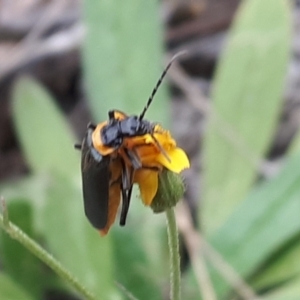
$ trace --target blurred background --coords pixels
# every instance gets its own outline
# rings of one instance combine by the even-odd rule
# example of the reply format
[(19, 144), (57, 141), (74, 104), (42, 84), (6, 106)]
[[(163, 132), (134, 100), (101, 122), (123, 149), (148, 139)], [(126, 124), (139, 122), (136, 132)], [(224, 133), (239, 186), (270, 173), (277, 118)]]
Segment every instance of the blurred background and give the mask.
[[(1, 0), (0, 5), (0, 193), (7, 201), (10, 219), (57, 257), (87, 287), (101, 299), (169, 299), (169, 267), (165, 215), (154, 215), (150, 209), (143, 206), (137, 194), (132, 201), (126, 227), (120, 228), (117, 221), (108, 236), (103, 238), (90, 225), (84, 216), (80, 172), (80, 155), (72, 146), (81, 141), (89, 121), (102, 122), (110, 109), (118, 109), (130, 114), (140, 114), (164, 67), (173, 55), (182, 50), (188, 51), (173, 64), (147, 115), (147, 119), (161, 123), (172, 132), (178, 143), (187, 153), (191, 162), (191, 168), (183, 172), (186, 189), (185, 197), (176, 209), (181, 244), (183, 299), (246, 299), (285, 300), (300, 299), (300, 139), (299, 130), (300, 96), (300, 1), (276, 0), (171, 0), (153, 1), (29, 0), (17, 1)], [(1, 231), (0, 242), (0, 299), (43, 299), (52, 300), (83, 299), (36, 258)]]

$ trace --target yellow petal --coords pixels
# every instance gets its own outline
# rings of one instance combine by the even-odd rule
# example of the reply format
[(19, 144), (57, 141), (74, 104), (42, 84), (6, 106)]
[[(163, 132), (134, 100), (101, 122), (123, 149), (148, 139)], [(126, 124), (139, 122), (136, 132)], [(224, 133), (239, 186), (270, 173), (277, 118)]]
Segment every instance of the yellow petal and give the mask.
[[(171, 136), (169, 131), (164, 130), (159, 127), (161, 129), (158, 131), (155, 130), (153, 135), (147, 134), (141, 136), (137, 136), (128, 138), (125, 138), (124, 141), (123, 146), (132, 150), (137, 148), (139, 152), (141, 147), (145, 150), (147, 151), (147, 149), (152, 149), (152, 151), (156, 151), (160, 149), (157, 145), (157, 141), (161, 146), (162, 148), (167, 149), (173, 148), (177, 146), (175, 141)], [(155, 139), (153, 139), (153, 136), (154, 136)]]
[(151, 204), (153, 199), (157, 192), (158, 184), (158, 172), (153, 170), (144, 169), (140, 169), (135, 172), (134, 177), (134, 182), (138, 184), (139, 185), (140, 193), (143, 203), (148, 206)]
[(168, 151), (166, 151), (166, 153), (170, 159), (170, 162), (166, 157), (166, 156), (161, 153), (158, 154), (156, 158), (157, 162), (158, 162), (166, 168), (176, 173), (180, 173), (183, 170), (190, 167), (189, 159), (188, 158), (185, 152), (180, 148), (175, 148)]
[[(190, 164), (186, 154), (182, 149), (176, 147), (176, 142), (172, 137), (169, 131), (164, 130), (158, 125), (156, 125), (153, 136), (149, 134), (146, 134), (142, 136), (131, 137), (124, 140), (124, 147), (135, 152), (141, 162), (143, 166), (150, 167), (155, 167), (161, 169), (164, 167), (176, 173), (180, 173), (184, 169), (189, 168)], [(131, 165), (131, 163), (120, 148), (119, 153), (125, 161), (125, 163)]]

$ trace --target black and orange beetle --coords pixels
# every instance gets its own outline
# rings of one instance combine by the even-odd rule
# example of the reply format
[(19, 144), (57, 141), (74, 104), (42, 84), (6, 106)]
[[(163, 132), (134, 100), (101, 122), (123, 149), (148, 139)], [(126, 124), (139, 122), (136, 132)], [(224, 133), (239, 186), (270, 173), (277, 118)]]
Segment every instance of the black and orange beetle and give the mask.
[[(89, 124), (84, 138), (81, 145), (75, 145), (76, 148), (81, 150), (81, 165), (83, 194), (85, 214), (92, 225), (99, 230), (106, 233), (110, 225), (108, 224), (111, 211), (110, 206), (118, 206), (118, 204), (111, 203), (114, 197), (120, 197), (115, 195), (121, 191), (122, 201), (122, 207), (120, 219), (120, 226), (125, 225), (131, 197), (133, 184), (133, 178), (135, 170), (147, 168), (151, 169), (154, 166), (146, 166), (142, 164), (134, 148), (129, 148), (124, 146), (124, 141), (148, 134), (152, 137), (160, 151), (167, 159), (170, 159), (154, 136), (155, 130), (157, 124), (143, 119), (145, 114), (151, 104), (156, 93), (173, 61), (183, 53), (180, 53), (173, 57), (163, 72), (151, 94), (142, 112), (139, 116), (135, 115), (129, 116), (122, 112), (117, 110), (112, 110), (108, 112), (109, 120), (96, 125)], [(129, 161), (130, 167), (124, 162)], [(120, 156), (119, 149), (123, 150)]]

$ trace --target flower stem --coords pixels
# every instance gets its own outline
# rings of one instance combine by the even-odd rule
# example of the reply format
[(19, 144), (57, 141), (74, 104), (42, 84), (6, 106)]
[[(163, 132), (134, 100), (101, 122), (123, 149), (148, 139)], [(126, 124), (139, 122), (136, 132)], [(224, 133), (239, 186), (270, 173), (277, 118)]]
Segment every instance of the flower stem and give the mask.
[(181, 279), (180, 264), (179, 245), (178, 236), (178, 232), (175, 215), (173, 207), (166, 210), (167, 223), (168, 233), (168, 240), (170, 256), (170, 266), (171, 264), (170, 273), (170, 300), (181, 300)]
[(5, 202), (3, 198), (1, 198), (3, 214), (4, 215), (0, 214), (0, 225), (4, 230), (11, 238), (16, 240), (24, 246), (28, 250), (34, 254), (57, 274), (62, 278), (68, 282), (77, 292), (83, 295), (85, 299), (92, 300), (96, 300), (95, 296), (89, 292), (65, 267), (50, 254), (13, 223), (9, 221), (8, 211), (6, 207)]

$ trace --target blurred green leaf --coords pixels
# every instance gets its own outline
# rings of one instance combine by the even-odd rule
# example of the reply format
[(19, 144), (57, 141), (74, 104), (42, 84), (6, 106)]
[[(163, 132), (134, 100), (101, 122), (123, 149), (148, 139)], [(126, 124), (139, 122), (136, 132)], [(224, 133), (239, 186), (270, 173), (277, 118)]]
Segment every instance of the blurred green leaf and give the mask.
[[(300, 208), (300, 159), (299, 155), (289, 159), (280, 174), (273, 179), (261, 185), (249, 195), (245, 201), (241, 203), (230, 217), (225, 223), (210, 239), (211, 243), (236, 270), (244, 278), (254, 273), (264, 263), (278, 250), (283, 247), (295, 237), (300, 234), (300, 220), (299, 216)], [(225, 291), (228, 287), (224, 282), (218, 281), (218, 288), (220, 293)], [(294, 276), (294, 270), (290, 269), (290, 275)]]
[(126, 227), (120, 227), (116, 224), (112, 231), (114, 246), (114, 255), (116, 262), (116, 275), (117, 281), (129, 291), (138, 299), (162, 299), (162, 284), (169, 279), (169, 260), (168, 255), (164, 255), (164, 245), (167, 253), (167, 239), (164, 214), (154, 214), (150, 208), (141, 204), (141, 199), (137, 199), (133, 197), (127, 221)]
[(79, 169), (78, 164), (79, 155), (73, 149), (73, 145), (76, 140), (70, 130), (63, 116), (56, 106), (53, 100), (43, 87), (32, 79), (28, 78), (21, 78), (15, 85), (13, 96), (13, 108), (14, 120), (19, 140), (20, 141), (28, 163), (34, 171), (43, 171), (52, 170), (60, 172), (67, 175), (77, 174)]
[[(2, 230), (0, 237), (1, 237), (1, 256), (4, 270), (8, 274), (22, 287), (35, 298), (41, 298), (42, 296), (43, 290), (47, 284), (46, 275), (38, 258), (34, 257), (30, 252), (17, 242), (13, 240)], [(32, 217), (32, 209), (28, 202), (19, 200), (12, 202), (8, 205), (9, 214), (9, 218), (25, 232), (32, 237), (36, 236), (33, 230)], [(46, 276), (42, 279), (42, 275)]]
[(300, 255), (300, 245), (299, 234), (292, 241), (288, 243), (274, 255), (269, 258), (267, 262), (257, 273), (251, 280), (256, 289), (262, 289), (267, 287), (271, 287), (288, 281), (295, 277), (300, 275), (300, 266), (298, 262)]
[[(96, 121), (107, 119), (107, 112), (112, 109), (118, 109), (130, 114), (140, 114), (160, 75), (162, 63), (162, 31), (159, 19), (159, 7), (157, 2), (151, 1), (130, 0), (117, 2), (107, 0), (101, 1), (86, 0), (84, 4), (84, 19), (87, 29), (87, 33), (83, 47), (84, 73), (86, 77), (87, 90), (93, 115)], [(166, 94), (161, 87), (155, 102), (147, 115), (151, 119), (164, 123), (169, 110), (166, 101)]]
[(202, 299), (200, 294), (199, 285), (195, 276), (195, 274), (191, 266), (189, 266), (187, 270), (182, 275), (182, 299)]
[(205, 186), (203, 202), (200, 213), (202, 218), (204, 229), (207, 233), (211, 233), (219, 227), (228, 217), (236, 205), (245, 197), (257, 174), (257, 167), (254, 160), (258, 161), (265, 153), (271, 141), (281, 105), (281, 95), (289, 51), (291, 21), (288, 2), (284, 0), (247, 0), (242, 3), (229, 37), (228, 44), (218, 67), (213, 94), (213, 110), (219, 118), (217, 122), (215, 117), (210, 124), (204, 144), (205, 178)]
[(119, 232), (114, 241), (114, 245), (116, 262), (116, 275), (117, 281), (121, 284), (138, 299), (143, 299), (147, 298), (155, 300), (159, 300), (162, 299), (162, 293), (161, 288), (158, 283), (161, 277), (155, 278), (154, 268), (151, 265), (144, 248), (142, 247), (140, 234), (136, 232), (131, 233), (127, 231)]
[(8, 203), (20, 200), (27, 201), (30, 205), (33, 210), (33, 225), (37, 232), (40, 232), (43, 221), (41, 217), (41, 210), (45, 204), (46, 196), (46, 189), (49, 183), (50, 176), (44, 173), (36, 173), (16, 181), (8, 182), (0, 185), (0, 195), (4, 196)]
[(42, 217), (42, 231), (51, 250), (66, 267), (100, 298), (113, 299), (117, 294), (113, 292), (112, 265), (110, 245), (110, 238), (101, 239), (97, 231), (92, 228), (85, 218), (79, 181), (80, 167), (80, 159), (73, 146), (75, 140), (64, 119), (47, 93), (36, 83), (30, 79), (22, 79), (16, 85), (14, 97), (14, 111), (17, 129), (30, 165), (35, 172), (48, 172), (49, 176), (46, 187), (45, 203), (41, 208), (40, 213)]
[(280, 288), (276, 289), (275, 291), (271, 292), (263, 297), (262, 299), (265, 300), (299, 300), (300, 290), (300, 280), (298, 277), (297, 279), (288, 284), (284, 285)]
[(300, 153), (300, 132), (298, 127), (298, 131), (292, 141), (290, 145), (289, 144), (288, 153), (291, 155), (295, 154)]
[(113, 269), (111, 244), (111, 240), (109, 236), (102, 238), (98, 232), (90, 225), (84, 215), (82, 197), (82, 193), (77, 183), (56, 174), (53, 179), (48, 191), (47, 190), (48, 198), (43, 215), (44, 221), (44, 233), (46, 236), (48, 245), (56, 257), (88, 288), (100, 299), (119, 299), (115, 291), (115, 286), (113, 280)]
[(29, 295), (16, 283), (9, 277), (2, 273), (0, 273), (0, 299), (7, 300), (20, 300), (20, 299), (24, 300), (28, 300), (41, 299), (39, 298), (34, 298)]

